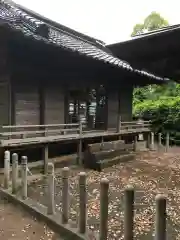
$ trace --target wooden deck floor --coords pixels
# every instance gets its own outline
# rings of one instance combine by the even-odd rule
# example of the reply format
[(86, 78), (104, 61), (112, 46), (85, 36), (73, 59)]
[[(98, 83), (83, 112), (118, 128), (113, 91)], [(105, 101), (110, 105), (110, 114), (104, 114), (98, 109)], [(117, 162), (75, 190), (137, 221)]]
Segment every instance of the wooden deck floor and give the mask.
[(121, 136), (122, 135), (138, 133), (149, 132), (150, 130), (149, 128), (145, 127), (146, 128), (138, 127), (140, 128), (130, 129), (132, 128), (122, 130), (118, 133), (114, 131), (116, 130), (100, 131), (95, 131), (83, 132), (83, 134), (82, 135), (75, 133), (71, 134), (48, 136), (42, 136), (23, 138), (2, 140), (0, 141), (1, 147), (13, 147), (18, 146), (33, 145), (42, 144), (58, 142), (71, 141), (75, 141), (81, 139), (87, 139), (101, 137)]

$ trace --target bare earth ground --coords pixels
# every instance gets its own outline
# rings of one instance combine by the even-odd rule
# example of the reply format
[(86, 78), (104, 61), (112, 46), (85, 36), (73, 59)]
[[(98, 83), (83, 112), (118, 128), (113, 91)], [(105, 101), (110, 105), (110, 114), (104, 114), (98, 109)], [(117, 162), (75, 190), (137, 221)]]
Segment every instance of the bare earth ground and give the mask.
[[(136, 192), (135, 199), (135, 239), (140, 239), (147, 240), (152, 239), (155, 209), (155, 197), (157, 193), (166, 193), (168, 197), (167, 216), (168, 214), (168, 239), (180, 239), (180, 148), (172, 148), (169, 153), (157, 152), (153, 152), (137, 154), (137, 158), (135, 161), (123, 163), (106, 169), (100, 173), (93, 171), (87, 171), (88, 205), (88, 227), (93, 231), (98, 232), (99, 228), (99, 199), (100, 195), (99, 186), (100, 179), (104, 177), (108, 178), (110, 182), (109, 197), (109, 230), (108, 239), (123, 239), (123, 190), (128, 184), (132, 184), (135, 188)], [(78, 173), (83, 169), (71, 169), (70, 186), (70, 219), (77, 222), (78, 200)], [(41, 180), (42, 181), (36, 182), (29, 187), (29, 196), (34, 199), (46, 205), (46, 182)], [(56, 194), (55, 198), (57, 211), (61, 211), (61, 178), (59, 173), (56, 174)]]
[(12, 205), (3, 200), (0, 200), (0, 239), (3, 240), (52, 240), (59, 239), (47, 226), (42, 223), (38, 222), (29, 215), (18, 209)]

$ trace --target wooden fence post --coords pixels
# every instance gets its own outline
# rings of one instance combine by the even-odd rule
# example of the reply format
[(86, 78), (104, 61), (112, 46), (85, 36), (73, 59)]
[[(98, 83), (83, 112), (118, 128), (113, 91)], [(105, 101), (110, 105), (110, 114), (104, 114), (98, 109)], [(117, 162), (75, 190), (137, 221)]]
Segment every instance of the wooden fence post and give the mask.
[(162, 145), (162, 140), (161, 142), (162, 136), (162, 134), (160, 133), (158, 133), (158, 145), (159, 151)]
[(15, 153), (13, 153), (12, 156), (12, 193), (15, 194), (17, 193), (17, 187), (18, 173), (19, 169), (18, 171), (18, 155)]
[(22, 183), (21, 181), (22, 187), (22, 198), (25, 200), (27, 197), (27, 158), (26, 156), (22, 156), (21, 161), (21, 173)]
[(109, 183), (108, 179), (104, 178), (102, 179), (101, 180), (101, 184), (100, 182), (101, 187), (100, 192), (100, 238), (98, 239), (102, 240), (106, 240), (107, 239), (108, 229), (108, 195)]
[(82, 164), (82, 123), (80, 120), (79, 125), (79, 138), (78, 153), (78, 162), (81, 166)]
[(80, 197), (79, 201), (80, 199), (79, 206), (80, 210), (79, 221), (79, 232), (83, 234), (84, 233), (86, 232), (86, 203), (87, 199), (86, 188), (86, 173), (84, 172), (80, 172), (79, 177), (79, 189)]
[(69, 175), (69, 169), (68, 167), (64, 167), (62, 170), (62, 222), (63, 224), (67, 224), (68, 223), (68, 219), (69, 205), (69, 180), (68, 182)]
[(54, 193), (54, 185), (55, 187), (54, 180), (54, 167), (53, 163), (48, 163), (48, 171), (47, 173), (48, 177), (47, 175), (48, 181), (48, 199), (47, 214), (52, 215), (55, 213), (55, 208)]
[(169, 139), (170, 137), (168, 132), (166, 135), (166, 152), (170, 151), (169, 150)]
[(134, 216), (134, 188), (132, 186), (128, 186), (125, 190), (124, 203), (124, 240), (133, 240), (133, 234), (134, 222), (133, 224)]
[(4, 188), (7, 189), (9, 188), (10, 172), (10, 153), (9, 151), (5, 151), (4, 156)]
[(45, 144), (43, 147), (43, 153), (44, 167), (44, 174), (47, 174), (48, 168), (49, 153), (48, 144)]
[(155, 240), (165, 240), (166, 238), (166, 197), (162, 195), (157, 195), (156, 198), (156, 208), (155, 225)]
[(154, 132), (151, 132), (151, 150), (154, 150), (154, 146), (155, 148), (154, 143)]

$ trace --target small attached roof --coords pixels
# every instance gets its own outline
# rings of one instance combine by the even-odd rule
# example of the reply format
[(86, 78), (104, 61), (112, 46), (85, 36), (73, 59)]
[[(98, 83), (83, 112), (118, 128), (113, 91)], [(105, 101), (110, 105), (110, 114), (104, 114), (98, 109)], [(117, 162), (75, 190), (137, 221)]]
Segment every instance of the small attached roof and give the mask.
[(7, 25), (13, 30), (18, 31), (22, 33), (26, 36), (36, 39), (38, 41), (42, 41), (48, 44), (52, 44), (71, 51), (76, 52), (80, 54), (94, 59), (95, 60), (102, 61), (111, 65), (130, 72), (135, 73), (138, 75), (143, 76), (158, 82), (159, 81), (164, 82), (170, 80), (165, 78), (157, 76), (146, 71), (144, 71), (134, 68), (126, 61), (120, 59), (112, 53), (110, 49), (108, 49), (102, 41), (95, 39), (80, 33), (48, 19), (26, 8), (11, 1), (7, 0), (0, 0), (0, 23)]
[(128, 40), (122, 42), (106, 45), (113, 53), (113, 54), (130, 62), (138, 68), (145, 69), (148, 71), (151, 71), (158, 75), (165, 76), (168, 78), (178, 81), (180, 78), (179, 51), (180, 53), (180, 24), (172, 25), (173, 26), (164, 27), (160, 29), (142, 34), (135, 36)]

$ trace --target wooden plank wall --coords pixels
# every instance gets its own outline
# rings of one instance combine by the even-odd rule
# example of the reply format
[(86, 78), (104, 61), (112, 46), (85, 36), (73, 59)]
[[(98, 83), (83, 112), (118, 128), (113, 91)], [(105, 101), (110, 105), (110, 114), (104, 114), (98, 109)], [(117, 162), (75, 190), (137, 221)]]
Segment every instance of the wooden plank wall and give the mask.
[(117, 121), (119, 105), (119, 98), (118, 91), (109, 91), (108, 96), (108, 128), (116, 128), (117, 126)]

